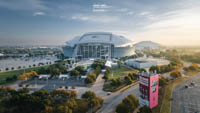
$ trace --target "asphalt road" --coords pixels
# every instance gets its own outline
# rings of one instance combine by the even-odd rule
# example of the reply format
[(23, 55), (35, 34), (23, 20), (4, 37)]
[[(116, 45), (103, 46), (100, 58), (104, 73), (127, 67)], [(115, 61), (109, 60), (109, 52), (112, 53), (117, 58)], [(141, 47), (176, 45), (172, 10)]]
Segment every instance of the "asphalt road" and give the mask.
[(132, 93), (136, 95), (137, 99), (139, 96), (139, 85), (135, 85), (137, 86), (134, 86), (127, 90), (123, 92), (120, 92), (112, 93), (110, 96), (104, 97), (104, 103), (102, 107), (97, 113), (113, 113), (115, 110), (117, 105), (120, 104), (125, 97)]
[[(171, 105), (171, 113), (200, 113), (200, 74), (197, 75), (192, 77), (191, 78), (180, 85), (176, 86), (173, 91), (172, 97), (173, 99)], [(192, 87), (191, 82), (194, 82), (195, 84), (195, 86), (193, 86)], [(185, 88), (185, 85), (188, 85), (189, 87), (190, 88)]]

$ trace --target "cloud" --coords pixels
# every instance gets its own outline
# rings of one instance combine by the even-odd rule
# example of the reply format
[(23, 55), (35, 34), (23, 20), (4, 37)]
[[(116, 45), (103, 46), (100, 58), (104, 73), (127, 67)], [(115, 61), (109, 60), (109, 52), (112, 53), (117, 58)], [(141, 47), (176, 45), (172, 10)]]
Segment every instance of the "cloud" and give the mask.
[(118, 9), (117, 11), (122, 12), (126, 12), (130, 9), (126, 8), (120, 8), (122, 9)]
[(88, 15), (76, 14), (78, 15), (74, 15), (70, 18), (74, 20), (85, 21), (91, 22), (106, 23), (115, 22), (119, 20), (119, 17), (113, 16), (109, 16), (105, 15), (99, 16), (95, 15), (97, 16), (92, 15)]
[(36, 12), (32, 15), (35, 16), (42, 16), (47, 15), (43, 12)]
[(132, 11), (130, 11), (125, 14), (129, 15), (133, 15), (135, 13)]
[(105, 4), (93, 4), (93, 10), (91, 11), (96, 12), (106, 12), (110, 10), (111, 7), (112, 9), (112, 6)]
[(149, 15), (151, 13), (147, 11), (144, 11), (138, 14), (141, 16)]
[(40, 1), (42, 0), (0, 0), (0, 7), (5, 8), (12, 10), (42, 10), (47, 8), (48, 7), (44, 6), (42, 2)]
[(164, 15), (168, 14), (167, 15), (163, 20), (161, 16), (159, 19), (158, 17), (159, 21), (153, 22), (153, 23), (146, 26), (147, 29), (164, 29), (169, 28), (167, 29), (174, 28), (188, 28), (186, 29), (191, 28), (200, 28), (199, 26), (200, 24), (199, 19), (200, 21), (200, 16), (199, 14), (200, 8), (196, 8), (192, 9), (186, 9), (177, 11), (169, 12), (165, 14)]

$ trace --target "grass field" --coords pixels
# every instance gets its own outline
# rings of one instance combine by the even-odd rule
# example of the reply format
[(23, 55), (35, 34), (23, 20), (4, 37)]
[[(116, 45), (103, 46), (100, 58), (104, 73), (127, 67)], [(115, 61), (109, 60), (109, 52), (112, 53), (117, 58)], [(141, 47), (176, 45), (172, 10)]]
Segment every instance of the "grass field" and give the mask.
[(118, 67), (112, 68), (111, 75), (112, 75), (113, 72), (113, 76), (108, 77), (110, 78), (108, 79), (116, 78), (122, 76), (128, 75), (128, 73), (136, 72), (134, 70), (130, 70), (130, 69), (124, 66), (122, 66)]
[(23, 73), (25, 72), (23, 71), (28, 72), (36, 70), (34, 71), (36, 71), (40, 69), (42, 67), (49, 67), (47, 66), (42, 66), (40, 67), (30, 68), (23, 70), (25, 69), (12, 71), (6, 72), (1, 72), (0, 75), (0, 80), (5, 79), (5, 78), (15, 76), (15, 75), (18, 76)]

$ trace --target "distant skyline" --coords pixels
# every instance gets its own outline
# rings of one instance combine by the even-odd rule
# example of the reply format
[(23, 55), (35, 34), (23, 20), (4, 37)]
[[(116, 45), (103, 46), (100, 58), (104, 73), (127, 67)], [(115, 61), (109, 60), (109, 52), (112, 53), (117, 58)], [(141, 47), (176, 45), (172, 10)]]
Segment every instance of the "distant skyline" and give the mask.
[(196, 46), (200, 45), (200, 0), (0, 0), (0, 46), (7, 45), (64, 45), (66, 41), (70, 40), (76, 36), (79, 36), (87, 32), (111, 32), (118, 35), (121, 35), (136, 42), (143, 41), (153, 41), (165, 45), (175, 45), (179, 46), (186, 45), (192, 45)]

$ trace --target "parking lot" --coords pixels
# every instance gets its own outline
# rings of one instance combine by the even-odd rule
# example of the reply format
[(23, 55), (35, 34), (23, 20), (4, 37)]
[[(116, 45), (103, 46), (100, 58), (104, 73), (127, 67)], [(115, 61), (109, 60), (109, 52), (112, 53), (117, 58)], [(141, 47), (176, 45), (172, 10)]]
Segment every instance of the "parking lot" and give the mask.
[[(85, 79), (78, 79), (74, 77), (72, 77), (68, 79), (62, 80), (64, 79), (55, 79), (41, 80), (37, 79), (29, 81), (28, 81), (24, 84), (27, 85), (27, 84), (32, 87), (34, 87), (35, 88), (30, 88), (30, 91), (33, 92), (40, 89), (44, 89), (49, 91), (53, 91), (51, 90), (60, 88), (65, 89), (66, 89), (66, 86), (68, 90), (75, 90), (77, 92), (79, 99), (81, 96), (81, 95), (87, 91), (94, 91), (97, 95), (98, 96), (104, 97), (108, 94), (102, 90), (103, 88), (104, 80), (102, 79), (103, 75), (104, 74), (100, 74), (97, 79), (95, 84), (94, 85), (90, 87), (85, 85), (84, 80)], [(18, 89), (18, 86), (14, 86), (15, 89)]]
[[(171, 105), (171, 113), (200, 113), (200, 95), (199, 97), (200, 91), (200, 74), (197, 75), (192, 77), (188, 80), (183, 83), (184, 84), (178, 85), (178, 86), (174, 88), (172, 98), (173, 99)], [(194, 83), (194, 85), (192, 84), (190, 83)]]
[[(27, 57), (23, 58), (11, 58), (0, 60), (1, 64), (0, 62), (0, 72), (2, 72), (21, 69), (27, 68), (34, 67), (33, 65), (38, 66), (40, 64), (46, 65), (48, 63), (49, 65), (50, 61), (52, 65), (56, 60), (58, 60), (56, 56), (45, 56), (43, 57), (29, 57), (25, 58)], [(7, 71), (6, 69), (7, 67)]]

